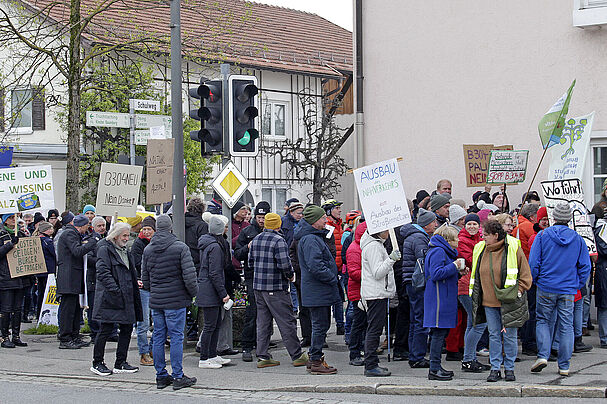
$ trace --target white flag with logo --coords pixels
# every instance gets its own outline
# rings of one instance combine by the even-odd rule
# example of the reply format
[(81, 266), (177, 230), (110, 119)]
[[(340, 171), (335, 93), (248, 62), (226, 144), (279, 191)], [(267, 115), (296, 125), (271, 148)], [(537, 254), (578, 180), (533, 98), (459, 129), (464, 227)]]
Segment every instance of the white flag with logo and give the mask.
[(552, 154), (548, 177), (549, 180), (557, 180), (579, 178), (583, 178), (584, 165), (589, 146), (595, 111), (590, 114), (574, 118), (570, 118), (566, 120), (559, 143), (551, 148)]

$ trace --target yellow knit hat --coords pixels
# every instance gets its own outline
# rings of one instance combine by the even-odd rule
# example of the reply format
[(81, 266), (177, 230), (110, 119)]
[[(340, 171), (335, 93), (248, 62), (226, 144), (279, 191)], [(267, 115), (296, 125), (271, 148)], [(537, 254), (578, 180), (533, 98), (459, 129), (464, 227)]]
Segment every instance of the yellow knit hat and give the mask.
[(276, 230), (280, 228), (282, 223), (281, 218), (278, 214), (274, 213), (267, 213), (265, 216), (264, 228), (269, 229)]

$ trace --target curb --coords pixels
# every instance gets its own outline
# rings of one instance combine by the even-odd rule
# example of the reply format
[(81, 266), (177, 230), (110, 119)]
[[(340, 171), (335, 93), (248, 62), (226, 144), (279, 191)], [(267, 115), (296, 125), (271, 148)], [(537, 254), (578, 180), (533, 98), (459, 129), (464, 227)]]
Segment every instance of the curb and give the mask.
[(407, 385), (374, 384), (366, 385), (349, 385), (306, 385), (288, 386), (268, 389), (264, 391), (299, 392), (332, 393), (348, 393), (371, 394), (400, 395), (457, 396), (482, 397), (550, 397), (573, 398), (607, 398), (607, 389), (602, 387), (566, 386), (526, 385), (500, 386), (451, 386), (429, 385), (425, 386)]
[[(193, 388), (203, 390), (212, 390), (284, 392), (333, 393), (400, 395), (456, 396), (483, 397), (549, 397), (572, 398), (607, 398), (607, 389), (603, 387), (569, 386), (556, 386), (532, 384), (528, 385), (518, 385), (460, 386), (454, 385), (450, 386), (440, 385), (397, 385), (376, 383), (367, 385), (355, 384), (295, 385), (270, 388), (249, 388), (245, 389), (232, 387), (226, 388), (195, 385)], [(88, 380), (98, 382), (102, 381), (111, 384), (131, 383), (155, 386), (155, 381), (136, 380), (102, 379), (94, 376), (72, 375), (58, 375), (4, 370), (0, 370), (0, 374), (15, 376), (24, 376), (57, 379)]]

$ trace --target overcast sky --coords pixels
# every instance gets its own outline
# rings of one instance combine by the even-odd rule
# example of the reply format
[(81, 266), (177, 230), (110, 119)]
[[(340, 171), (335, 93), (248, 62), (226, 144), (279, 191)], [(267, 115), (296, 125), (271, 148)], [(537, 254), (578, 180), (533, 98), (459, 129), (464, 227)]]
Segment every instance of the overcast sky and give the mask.
[(351, 31), (353, 26), (353, 4), (352, 0), (253, 0), (257, 2), (285, 7), (313, 13), (321, 16), (326, 19)]

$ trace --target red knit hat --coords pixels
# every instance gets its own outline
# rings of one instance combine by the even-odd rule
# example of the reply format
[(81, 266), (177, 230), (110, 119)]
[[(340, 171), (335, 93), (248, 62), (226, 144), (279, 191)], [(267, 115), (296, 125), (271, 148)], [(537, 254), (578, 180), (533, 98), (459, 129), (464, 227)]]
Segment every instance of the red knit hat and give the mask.
[(545, 207), (540, 207), (537, 213), (537, 221), (541, 220), (543, 218), (547, 218), (547, 208)]

